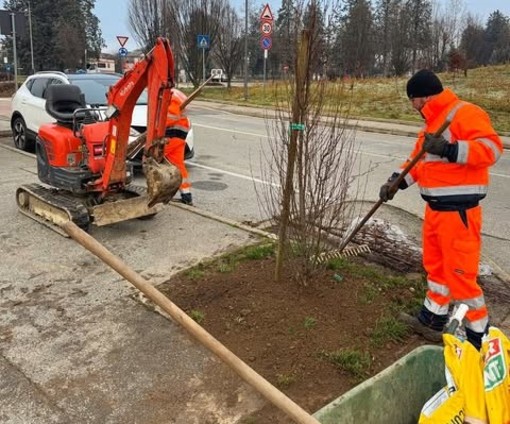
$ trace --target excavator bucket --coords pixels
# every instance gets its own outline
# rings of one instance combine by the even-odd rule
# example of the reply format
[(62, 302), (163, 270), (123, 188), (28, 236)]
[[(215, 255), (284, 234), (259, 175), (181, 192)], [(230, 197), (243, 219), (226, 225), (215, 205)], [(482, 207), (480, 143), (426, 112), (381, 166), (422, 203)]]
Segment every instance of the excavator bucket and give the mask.
[(147, 157), (143, 165), (143, 171), (145, 175), (147, 184), (147, 190), (149, 198), (148, 206), (151, 207), (159, 203), (167, 203), (171, 200), (178, 190), (182, 181), (182, 177), (178, 168), (165, 159), (160, 164), (153, 157)]

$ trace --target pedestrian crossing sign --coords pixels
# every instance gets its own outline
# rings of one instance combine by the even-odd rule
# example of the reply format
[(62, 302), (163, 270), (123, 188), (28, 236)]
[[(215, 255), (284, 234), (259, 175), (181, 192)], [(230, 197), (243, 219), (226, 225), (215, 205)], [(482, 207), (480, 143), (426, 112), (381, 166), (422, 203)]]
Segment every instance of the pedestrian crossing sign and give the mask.
[(203, 49), (208, 49), (210, 45), (210, 40), (209, 35), (197, 35), (197, 44), (198, 48)]

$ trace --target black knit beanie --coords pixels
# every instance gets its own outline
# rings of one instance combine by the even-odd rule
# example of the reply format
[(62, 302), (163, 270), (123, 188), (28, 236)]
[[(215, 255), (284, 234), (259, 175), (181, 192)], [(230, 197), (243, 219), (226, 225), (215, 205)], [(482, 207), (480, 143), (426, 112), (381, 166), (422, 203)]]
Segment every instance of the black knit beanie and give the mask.
[(407, 83), (407, 95), (409, 99), (420, 97), (426, 97), (440, 93), (444, 90), (441, 82), (434, 72), (426, 69), (422, 69), (414, 74)]

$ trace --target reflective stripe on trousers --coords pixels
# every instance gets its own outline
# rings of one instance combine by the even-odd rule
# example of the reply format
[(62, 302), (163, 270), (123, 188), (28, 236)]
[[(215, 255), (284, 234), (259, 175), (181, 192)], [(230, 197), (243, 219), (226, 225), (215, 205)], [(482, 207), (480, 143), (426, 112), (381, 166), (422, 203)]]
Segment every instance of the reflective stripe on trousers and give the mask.
[(185, 140), (177, 137), (169, 138), (168, 142), (165, 147), (164, 151), (164, 155), (167, 160), (174, 165), (180, 170), (182, 177), (182, 182), (180, 188), (180, 193), (190, 193), (191, 185), (186, 167), (184, 162), (185, 148)]
[(484, 332), (488, 322), (488, 314), (482, 290), (477, 282), (478, 268), (480, 258), (481, 238), (481, 225), (482, 219), (480, 206), (463, 211), (434, 211), (427, 204), (423, 228), (423, 264), (427, 273), (428, 289), (424, 305), (430, 312), (439, 315), (447, 314), (450, 301), (466, 303), (470, 308), (466, 315), (467, 326), (476, 332)]

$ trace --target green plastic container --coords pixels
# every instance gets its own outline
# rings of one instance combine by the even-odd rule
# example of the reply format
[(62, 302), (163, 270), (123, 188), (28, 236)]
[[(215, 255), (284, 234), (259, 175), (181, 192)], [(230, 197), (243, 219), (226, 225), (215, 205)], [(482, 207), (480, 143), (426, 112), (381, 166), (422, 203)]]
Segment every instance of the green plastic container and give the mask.
[(323, 424), (416, 424), (421, 410), (427, 400), (446, 384), (445, 375), (443, 348), (438, 346), (425, 345), (417, 348), (375, 376), (355, 387), (318, 411), (313, 415)]

